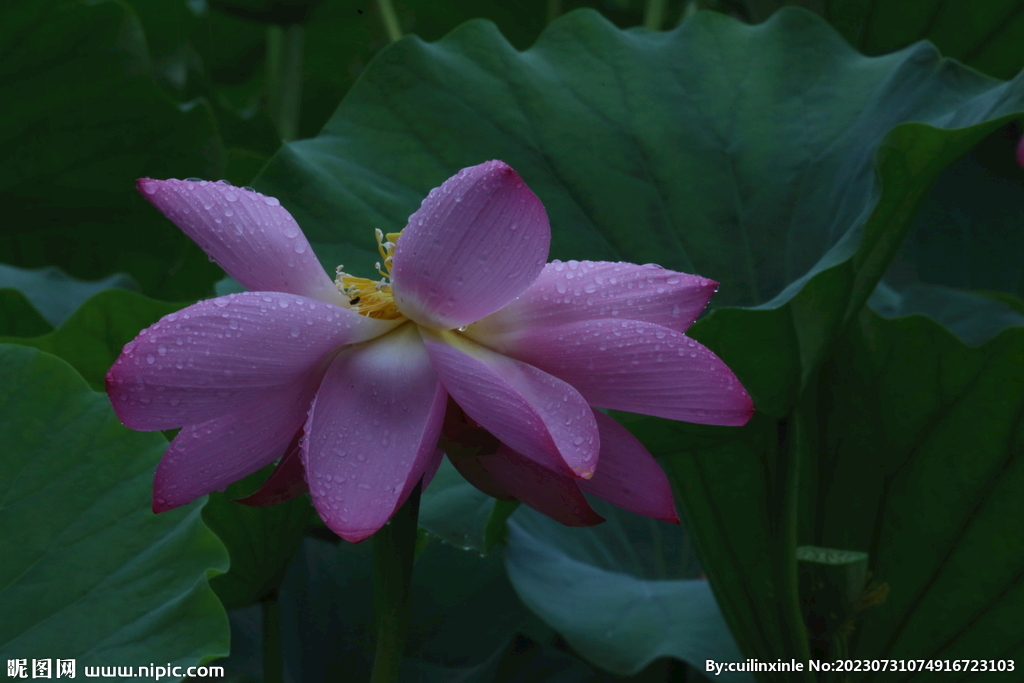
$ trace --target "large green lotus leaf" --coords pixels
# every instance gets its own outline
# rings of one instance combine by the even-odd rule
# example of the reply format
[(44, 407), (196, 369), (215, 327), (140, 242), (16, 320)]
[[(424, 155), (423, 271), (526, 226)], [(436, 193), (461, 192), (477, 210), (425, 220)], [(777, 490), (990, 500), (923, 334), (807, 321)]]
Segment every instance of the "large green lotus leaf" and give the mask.
[(21, 291), (8, 288), (0, 288), (0, 336), (29, 337), (43, 335), (53, 330), (53, 327), (49, 324)]
[(134, 187), (136, 177), (219, 177), (223, 166), (223, 149), (210, 110), (202, 101), (179, 105), (164, 94), (154, 81), (145, 39), (137, 17), (125, 3), (111, 0), (87, 3), (56, 0), (4, 3), (0, 11), (0, 43), (6, 46), (0, 74), (0, 101), (4, 102), (4, 123), (0, 136), (5, 159), (0, 168), (0, 198), (9, 210), (0, 242), (0, 260), (26, 269), (55, 264), (74, 277), (94, 280), (114, 272), (127, 272), (139, 282), (144, 293), (169, 299), (197, 298), (205, 295), (220, 272), (191, 241), (139, 196)]
[(138, 291), (138, 284), (128, 274), (116, 273), (97, 281), (83, 281), (69, 276), (56, 267), (31, 270), (0, 264), (0, 287), (11, 288), (21, 291), (51, 326), (60, 326), (78, 307), (95, 294), (108, 288), (117, 288), (133, 291)]
[(93, 296), (77, 310), (56, 330), (37, 337), (0, 337), (0, 343), (10, 343), (31, 346), (58, 356), (73, 366), (94, 390), (104, 391), (104, 377), (125, 344), (135, 338), (139, 332), (164, 316), (180, 309), (187, 304), (174, 304), (154, 300), (133, 292), (117, 289), (107, 289)]
[[(822, 454), (807, 480), (806, 495), (815, 514), (804, 534), (813, 545), (869, 552), (874, 581), (887, 583), (890, 589), (885, 604), (868, 610), (851, 656), (856, 658), (993, 659), (1017, 658), (1019, 667), (1022, 643), (1020, 617), (1024, 603), (1024, 417), (1024, 328), (1010, 328), (979, 348), (969, 348), (935, 322), (921, 315), (888, 320), (866, 310), (824, 369), (814, 419), (822, 426), (814, 447)], [(932, 681), (944, 676), (923, 674), (899, 680)], [(1005, 680), (1019, 680), (1019, 671)]]
[(904, 47), (920, 40), (930, 40), (945, 54), (991, 75), (1002, 78), (1012, 78), (1024, 65), (1024, 53), (1019, 49), (1024, 37), (1024, 5), (1018, 0), (916, 0), (912, 2), (891, 2), (831, 0), (744, 0), (750, 19), (761, 22), (782, 5), (796, 5), (809, 8), (821, 14), (853, 45), (866, 54), (884, 54)]
[[(707, 581), (699, 577), (700, 567), (682, 528), (623, 511), (602, 501), (593, 500), (594, 508), (609, 521), (595, 527), (570, 529), (533, 510), (522, 508), (509, 520), (509, 543), (505, 555), (509, 577), (522, 600), (587, 660), (618, 675), (634, 675), (659, 657), (675, 657), (703, 670), (705, 660), (738, 661), (743, 659), (719, 611)], [(749, 674), (733, 672), (720, 675), (721, 681), (745, 682), (754, 680)]]
[[(594, 12), (575, 12), (553, 23), (529, 52), (516, 52), (488, 22), (470, 22), (435, 45), (408, 38), (381, 52), (317, 139), (285, 145), (256, 182), (261, 191), (280, 197), (297, 218), (329, 271), (342, 262), (351, 273), (372, 266), (373, 229), (398, 230), (429, 190), (461, 167), (496, 157), (511, 163), (544, 201), (553, 225), (552, 257), (647, 261), (711, 277), (723, 283), (713, 305), (763, 306), (762, 310), (724, 312), (702, 335), (733, 366), (762, 409), (780, 417), (794, 400), (797, 378), (810, 374), (834, 333), (866, 300), (931, 177), (998, 124), (992, 119), (1020, 107), (1023, 87), (1009, 88), (939, 59), (926, 44), (874, 61), (861, 58), (818, 18), (792, 9), (756, 29), (713, 13), (699, 13), (671, 33), (619, 32)], [(947, 131), (913, 123), (886, 135), (895, 124), (914, 119), (947, 127), (989, 122), (976, 129)], [(881, 189), (872, 164), (878, 147)]]
[(231, 485), (225, 491), (211, 493), (203, 511), (203, 519), (227, 546), (231, 562), (229, 571), (213, 578), (210, 583), (227, 609), (236, 609), (250, 605), (267, 596), (278, 588), (287, 570), (289, 562), (302, 540), (303, 533), (313, 513), (308, 496), (300, 496), (281, 504), (264, 507), (248, 506), (233, 500), (253, 493), (275, 467), (271, 465)]
[(38, 350), (0, 344), (0, 557), (0, 658), (74, 658), (79, 666), (141, 665), (155, 661), (190, 666), (227, 653), (227, 616), (207, 582), (207, 575), (227, 570), (227, 555), (221, 542), (201, 523), (201, 502), (156, 516), (150, 511), (153, 470), (167, 443), (161, 435), (132, 432), (118, 422), (105, 395), (94, 393), (66, 362)]

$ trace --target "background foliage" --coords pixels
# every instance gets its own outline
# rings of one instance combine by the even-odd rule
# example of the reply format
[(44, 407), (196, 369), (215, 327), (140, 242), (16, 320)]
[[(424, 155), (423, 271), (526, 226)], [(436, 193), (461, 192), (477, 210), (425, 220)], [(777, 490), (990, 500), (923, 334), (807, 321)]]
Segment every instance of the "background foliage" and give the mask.
[[(616, 415), (660, 458), (676, 487), (686, 529), (612, 512), (604, 527), (569, 531), (525, 509), (512, 514), (444, 469), (425, 493), (412, 629), (403, 681), (698, 681), (704, 659), (913, 658), (1024, 658), (1022, 503), (1024, 171), (1012, 161), (1024, 118), (1024, 4), (1016, 0), (895, 3), (761, 0), (548, 2), (395, 1), (393, 22), (379, 4), (352, 0), (48, 0), (0, 7), (1, 196), (8, 211), (0, 236), (0, 572), (0, 614), (0, 652), (12, 657), (77, 657), (80, 664), (200, 663), (221, 656), (233, 680), (264, 680), (262, 623), (279, 622), (284, 675), (296, 682), (367, 676), (372, 656), (369, 549), (337, 542), (300, 499), (279, 508), (253, 509), (229, 501), (255, 488), (264, 472), (173, 514), (148, 513), (148, 483), (166, 438), (129, 432), (118, 424), (103, 395), (103, 375), (124, 344), (163, 315), (232, 287), (218, 267), (134, 192), (138, 176), (223, 178), (277, 196), (297, 218), (329, 272), (339, 263), (372, 265), (372, 228), (400, 228), (426, 192), (463, 166), (501, 157), (520, 172), (553, 217), (553, 257), (651, 261), (718, 280), (722, 288), (691, 334), (725, 358), (754, 396), (758, 413), (744, 429), (705, 427), (631, 415)], [(916, 672), (886, 681), (974, 680), (966, 674)], [(814, 680), (763, 674), (757, 680)]]

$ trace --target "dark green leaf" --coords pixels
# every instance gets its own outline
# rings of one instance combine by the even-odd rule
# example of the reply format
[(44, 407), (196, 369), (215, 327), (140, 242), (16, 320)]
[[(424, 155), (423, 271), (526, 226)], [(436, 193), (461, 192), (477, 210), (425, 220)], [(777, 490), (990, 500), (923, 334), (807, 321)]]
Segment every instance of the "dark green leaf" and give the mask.
[(126, 4), (112, 0), (88, 3), (47, 0), (28, 3), (5, 3), (0, 11), (0, 44), (5, 46), (0, 78), (0, 100), (5, 103), (5, 123), (0, 135), (6, 158), (0, 169), (0, 198), (10, 209), (0, 241), (0, 260), (26, 269), (55, 264), (74, 277), (93, 280), (119, 271), (132, 275), (148, 295), (172, 299), (198, 298), (206, 294), (220, 272), (188, 238), (137, 195), (133, 184), (138, 177), (221, 176), (224, 152), (209, 108), (200, 101), (179, 105), (165, 95), (155, 83), (145, 39), (137, 17)]
[(515, 508), (514, 504), (497, 501), (469, 484), (446, 459), (423, 494), (419, 525), (431, 534), (456, 547), (483, 554), (490, 552), (496, 545), (504, 542), (506, 520)]
[(125, 344), (135, 338), (139, 332), (164, 316), (182, 308), (186, 304), (174, 304), (157, 301), (132, 292), (116, 289), (108, 289), (96, 294), (71, 315), (58, 329), (38, 337), (0, 337), (0, 343), (10, 343), (31, 346), (58, 356), (73, 366), (94, 390), (104, 391), (104, 377)]
[(252, 604), (280, 586), (290, 561), (301, 541), (312, 512), (308, 496), (300, 496), (282, 504), (265, 507), (253, 507), (232, 501), (254, 492), (273, 469), (271, 465), (231, 485), (223, 492), (212, 492), (203, 510), (203, 519), (227, 546), (231, 560), (229, 572), (211, 579), (211, 585), (227, 609), (236, 609)]
[(25, 296), (19, 290), (2, 288), (0, 292), (0, 335), (14, 337), (31, 337), (45, 334), (52, 331), (52, 327), (42, 316)]
[(975, 346), (985, 343), (994, 338), (1005, 328), (1013, 326), (1024, 326), (1024, 314), (1001, 300), (980, 294), (939, 286), (919, 284), (910, 285), (901, 292), (896, 292), (881, 282), (869, 302), (874, 311), (888, 318), (905, 316), (917, 313), (928, 316), (946, 328), (965, 344)]
[[(512, 518), (506, 560), (509, 577), (524, 602), (569, 642), (585, 659), (619, 675), (634, 675), (659, 657), (674, 656), (703, 669), (705, 660), (738, 661), (743, 659), (717, 607), (707, 580), (698, 578), (700, 570), (683, 528), (622, 511), (602, 501), (592, 501), (597, 511), (609, 521), (600, 525), (583, 529), (566, 527), (532, 510), (522, 509)], [(748, 673), (726, 673), (719, 676), (724, 681), (753, 681)]]
[(201, 502), (156, 516), (150, 511), (153, 470), (167, 444), (161, 435), (135, 433), (120, 425), (105, 396), (94, 393), (64, 361), (33, 349), (3, 344), (0, 349), (0, 576), (0, 658), (76, 658), (78, 667), (149, 664), (154, 661), (189, 666), (226, 654), (228, 642), (227, 618), (205, 578), (228, 568), (223, 544), (201, 523)]
[(95, 294), (106, 289), (117, 288), (133, 291), (138, 291), (138, 284), (129, 276), (122, 273), (117, 273), (97, 281), (90, 282), (78, 280), (68, 276), (55, 266), (36, 270), (28, 270), (0, 264), (0, 287), (11, 288), (22, 292), (51, 326), (60, 326), (84, 302)]
[[(1024, 328), (1008, 329), (978, 348), (969, 348), (932, 320), (919, 316), (886, 320), (866, 310), (823, 370), (820, 396), (811, 411), (821, 428), (815, 443), (820, 457), (807, 476), (805, 494), (814, 513), (803, 534), (815, 545), (868, 552), (873, 581), (889, 584), (888, 598), (881, 605), (867, 609), (851, 654), (857, 658), (998, 659), (1020, 656), (1019, 616), (1024, 607), (1024, 433)], [(906, 675), (891, 680), (935, 680), (927, 675)]]
[(829, 0), (745, 0), (752, 20), (761, 21), (782, 5), (799, 5), (819, 12), (852, 44), (867, 54), (885, 54), (921, 40), (930, 40), (946, 55), (957, 59), (975, 68), (1000, 78), (1011, 78), (1024, 66), (1024, 56), (1018, 48), (1024, 39), (1024, 5), (1018, 0), (990, 0), (980, 3), (969, 0), (916, 0), (912, 2), (894, 2)]

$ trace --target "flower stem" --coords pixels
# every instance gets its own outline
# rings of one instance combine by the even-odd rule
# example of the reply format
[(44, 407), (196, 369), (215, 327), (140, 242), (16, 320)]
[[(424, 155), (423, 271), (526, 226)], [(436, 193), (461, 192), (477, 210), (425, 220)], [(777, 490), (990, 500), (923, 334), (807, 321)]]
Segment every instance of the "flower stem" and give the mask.
[(418, 517), (422, 484), (418, 483), (408, 499), (388, 523), (373, 536), (374, 572), (374, 603), (376, 634), (376, 649), (371, 683), (393, 683), (398, 681), (409, 622), (409, 608), (411, 593), (411, 580), (417, 540)]
[(662, 29), (664, 24), (665, 8), (666, 10), (665, 0), (646, 0), (643, 25), (648, 29), (658, 31)]
[(280, 611), (277, 591), (273, 590), (261, 599), (263, 646), (263, 665), (264, 683), (283, 683), (283, 662), (280, 635)]
[(269, 113), (282, 140), (286, 142), (297, 139), (301, 97), (303, 50), (303, 27), (299, 23), (286, 26), (271, 25), (267, 29), (267, 81)]
[(375, 0), (381, 16), (381, 19), (390, 42), (395, 42), (401, 38), (402, 34), (395, 10), (391, 0)]

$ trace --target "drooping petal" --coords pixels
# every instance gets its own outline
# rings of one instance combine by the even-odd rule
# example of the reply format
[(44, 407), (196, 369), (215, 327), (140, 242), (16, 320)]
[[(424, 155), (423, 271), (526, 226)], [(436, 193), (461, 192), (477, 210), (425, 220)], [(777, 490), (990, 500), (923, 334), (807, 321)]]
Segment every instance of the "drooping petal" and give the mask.
[(282, 292), (301, 295), (338, 305), (345, 305), (345, 300), (319, 262), (297, 223), (277, 199), (219, 182), (200, 181), (158, 180), (143, 178), (136, 183), (141, 194), (192, 239), (232, 277), (248, 290)]
[(505, 337), (518, 335), (529, 329), (596, 319), (620, 319), (641, 320), (658, 324), (681, 333), (686, 331), (710, 300), (718, 283), (698, 276), (666, 270), (658, 266), (613, 262), (573, 261), (562, 262), (556, 261), (546, 265), (539, 277), (523, 294), (500, 310), (470, 326), (466, 335), (488, 345)]
[(467, 415), (508, 446), (549, 469), (578, 477), (590, 478), (597, 464), (599, 438), (592, 412), (587, 403), (572, 386), (534, 367), (494, 352), (452, 332), (437, 332), (420, 328), (426, 347), (446, 389)]
[(649, 517), (676, 524), (680, 523), (675, 508), (671, 486), (662, 468), (637, 438), (612, 418), (598, 411), (594, 412), (601, 438), (600, 465), (591, 479), (577, 481), (581, 489), (627, 510)]
[(106, 389), (119, 419), (130, 428), (141, 430), (169, 429), (202, 422), (233, 412), (256, 394), (272, 392), (297, 377), (339, 346), (369, 340), (395, 327), (400, 321), (377, 320), (356, 314), (350, 310), (295, 295), (259, 292), (247, 292), (203, 301), (165, 317), (142, 332), (127, 345), (106, 375)]
[(332, 363), (323, 380), (306, 423), (302, 454), (313, 502), (322, 519), (339, 536), (353, 542), (367, 538), (385, 524), (436, 460), (437, 445), (447, 397), (413, 324), (408, 324), (370, 343), (343, 351)]
[(533, 328), (492, 348), (543, 370), (571, 384), (591, 405), (703, 424), (744, 425), (754, 411), (751, 398), (724, 362), (703, 345), (676, 331), (645, 321), (604, 319), (578, 322), (559, 326)]
[(452, 329), (472, 323), (497, 310), (520, 295), (536, 278), (543, 268), (550, 246), (550, 228), (544, 207), (515, 171), (501, 161), (491, 161), (463, 170), (432, 191), (410, 219), (397, 244), (392, 265), (394, 298), (402, 313), (419, 324), (436, 329)]
[(1017, 145), (1016, 152), (1016, 158), (1018, 165), (1024, 168), (1024, 137), (1023, 135)]
[(593, 510), (580, 489), (584, 481), (554, 472), (502, 445), (495, 454), (476, 457), (456, 457), (450, 459), (464, 477), (480, 490), (494, 497), (494, 491), (505, 492), (532, 508), (568, 526), (593, 526), (606, 520)]
[(251, 494), (242, 498), (234, 499), (234, 502), (257, 507), (271, 506), (286, 502), (309, 491), (301, 460), (300, 438), (302, 434), (297, 434), (284, 455), (271, 474), (258, 490)]
[(300, 429), (319, 381), (319, 373), (312, 372), (272, 392), (265, 392), (259, 401), (252, 401), (235, 412), (183, 428), (171, 443), (157, 467), (154, 483), (154, 512), (162, 512), (183, 505), (206, 493), (219, 490), (282, 457)]

